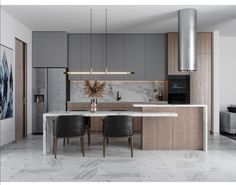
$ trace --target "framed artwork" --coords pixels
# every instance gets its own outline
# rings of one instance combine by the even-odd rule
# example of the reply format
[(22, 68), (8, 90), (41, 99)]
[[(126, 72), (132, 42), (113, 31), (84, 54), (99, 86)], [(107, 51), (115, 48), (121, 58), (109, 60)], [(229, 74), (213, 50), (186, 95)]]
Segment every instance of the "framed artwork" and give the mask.
[(0, 63), (0, 120), (9, 118), (13, 117), (13, 73), (12, 69), (13, 61), (13, 49), (12, 49), (1, 44), (0, 45), (0, 49), (1, 53), (0, 58), (1, 58)]

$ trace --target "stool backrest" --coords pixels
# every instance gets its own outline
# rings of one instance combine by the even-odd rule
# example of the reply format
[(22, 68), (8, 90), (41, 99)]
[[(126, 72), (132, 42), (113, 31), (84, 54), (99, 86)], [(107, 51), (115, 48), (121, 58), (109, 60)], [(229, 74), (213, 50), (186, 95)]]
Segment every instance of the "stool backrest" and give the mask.
[(84, 134), (84, 123), (85, 121), (83, 116), (71, 115), (67, 115), (65, 116), (58, 116), (55, 121), (53, 132), (53, 135), (57, 137), (70, 137), (83, 136)]
[(129, 116), (125, 116), (119, 115), (117, 116), (106, 116), (103, 121), (103, 132), (104, 136), (113, 137), (119, 137), (132, 136), (133, 134), (133, 129), (132, 118)]

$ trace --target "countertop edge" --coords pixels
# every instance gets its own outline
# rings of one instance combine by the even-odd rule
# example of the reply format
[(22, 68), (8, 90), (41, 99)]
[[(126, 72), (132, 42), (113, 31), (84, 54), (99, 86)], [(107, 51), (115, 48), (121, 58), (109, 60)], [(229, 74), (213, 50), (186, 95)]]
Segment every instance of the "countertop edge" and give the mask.
[(131, 106), (135, 107), (139, 107), (146, 108), (151, 107), (149, 108), (154, 107), (207, 107), (207, 105), (203, 104), (134, 104)]
[[(160, 105), (164, 104), (166, 104), (169, 102), (167, 101), (157, 101), (145, 102), (141, 102), (127, 101), (100, 101), (98, 102), (102, 104), (103, 103), (124, 103), (139, 104), (162, 104)], [(80, 101), (82, 102), (76, 101), (66, 101), (66, 103), (91, 103), (88, 101)]]

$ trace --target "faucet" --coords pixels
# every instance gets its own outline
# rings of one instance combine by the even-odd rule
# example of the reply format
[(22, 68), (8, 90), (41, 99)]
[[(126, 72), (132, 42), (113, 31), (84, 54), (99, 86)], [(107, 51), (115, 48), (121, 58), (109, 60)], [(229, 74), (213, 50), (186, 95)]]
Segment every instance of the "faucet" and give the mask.
[(117, 101), (121, 100), (121, 97), (118, 90), (117, 93), (116, 99)]

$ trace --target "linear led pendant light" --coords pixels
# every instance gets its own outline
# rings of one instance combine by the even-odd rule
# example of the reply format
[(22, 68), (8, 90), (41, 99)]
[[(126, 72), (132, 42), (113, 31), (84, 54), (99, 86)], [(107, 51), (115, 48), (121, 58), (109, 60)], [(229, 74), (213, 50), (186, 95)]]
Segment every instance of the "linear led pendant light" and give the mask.
[(74, 71), (68, 72), (66, 72), (66, 74), (71, 75), (124, 75), (135, 74), (134, 72), (122, 71), (118, 72), (114, 71), (108, 71), (107, 64), (108, 64), (107, 59), (107, 9), (105, 9), (105, 18), (106, 22), (105, 26), (106, 36), (105, 40), (106, 42), (106, 59), (105, 57), (106, 66), (105, 71), (93, 71), (92, 66), (92, 9), (90, 9), (90, 71), (72, 72)]

